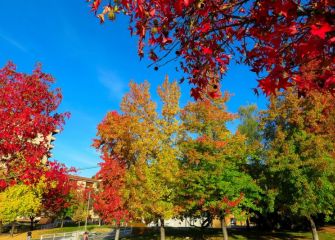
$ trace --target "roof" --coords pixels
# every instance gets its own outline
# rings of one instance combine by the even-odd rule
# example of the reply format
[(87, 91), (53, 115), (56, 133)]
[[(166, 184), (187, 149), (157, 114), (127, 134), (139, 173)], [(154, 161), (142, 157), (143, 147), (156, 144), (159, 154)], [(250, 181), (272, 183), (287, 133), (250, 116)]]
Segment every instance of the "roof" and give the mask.
[(69, 175), (69, 179), (71, 180), (78, 181), (93, 182), (98, 182), (98, 180), (91, 178), (79, 176), (73, 175)]

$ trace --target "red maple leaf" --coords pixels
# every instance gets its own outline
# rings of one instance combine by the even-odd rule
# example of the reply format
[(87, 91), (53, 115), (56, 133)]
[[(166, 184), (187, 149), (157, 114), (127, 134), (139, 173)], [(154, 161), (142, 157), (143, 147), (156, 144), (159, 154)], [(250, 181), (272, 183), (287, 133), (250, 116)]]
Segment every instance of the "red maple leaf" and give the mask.
[(259, 84), (258, 86), (262, 89), (264, 93), (268, 96), (272, 94), (276, 95), (275, 94), (276, 90), (276, 86), (275, 81), (274, 81), (268, 77), (260, 80), (259, 79)]
[(101, 0), (94, 0), (91, 6), (92, 10), (93, 11), (97, 11), (99, 7), (100, 3), (101, 5)]
[[(229, 60), (221, 56), (229, 50), (233, 52), (234, 48), (240, 48), (241, 57), (240, 62), (244, 62), (249, 65), (254, 72), (259, 73), (264, 72), (269, 79), (262, 80), (259, 86), (266, 90), (266, 94), (274, 93), (273, 89), (286, 88), (287, 80), (278, 81), (283, 77), (281, 71), (274, 72), (270, 70), (284, 62), (289, 64), (288, 68), (293, 69), (303, 75), (312, 69), (303, 67), (311, 61), (322, 56), (323, 60), (315, 63), (314, 69), (321, 72), (327, 69), (334, 72), (333, 59), (333, 50), (332, 46), (335, 41), (333, 34), (335, 27), (331, 21), (325, 17), (331, 14), (331, 1), (307, 1), (305, 6), (309, 5), (310, 9), (302, 22), (297, 1), (288, 0), (276, 1), (228, 1), (229, 5), (223, 1), (165, 0), (142, 0), (132, 1), (128, 0), (114, 1), (90, 0), (94, 2), (92, 8), (96, 10), (101, 2), (105, 2), (106, 7), (110, 5), (122, 10), (116, 13), (123, 13), (130, 17), (130, 30), (137, 28), (135, 34), (139, 36), (138, 53), (141, 59), (144, 55), (144, 45), (149, 45), (153, 48), (159, 47), (162, 52), (161, 56), (168, 55), (172, 52), (170, 48), (164, 48), (167, 44), (180, 42), (180, 48), (176, 54), (180, 59), (180, 67), (186, 75), (192, 75), (195, 69), (199, 70), (198, 74), (189, 81), (195, 88), (199, 88), (201, 92), (205, 92), (210, 76), (204, 73), (209, 71), (220, 75), (226, 71)], [(315, 73), (308, 81), (304, 81), (303, 85), (318, 89), (319, 76)], [(292, 82), (292, 73), (288, 72), (286, 77)], [(154, 60), (153, 54), (148, 53), (149, 57)], [(305, 37), (306, 33), (314, 37)], [(211, 49), (203, 49), (204, 45)], [(321, 12), (325, 14), (311, 14)], [(199, 91), (192, 91), (195, 95)], [(220, 8), (217, 3), (221, 3)]]
[(327, 33), (333, 30), (333, 29), (327, 22), (323, 22), (321, 25), (321, 28), (320, 26), (315, 24), (311, 26), (311, 34), (319, 37), (323, 39), (325, 39), (326, 35), (326, 33)]
[(203, 26), (199, 28), (199, 31), (203, 33), (207, 32), (211, 27), (210, 23), (206, 23), (204, 24), (203, 25)]
[(208, 48), (209, 47), (204, 47), (203, 49), (203, 53), (206, 54), (212, 55), (211, 54), (213, 53), (212, 49)]
[(197, 88), (192, 88), (191, 91), (191, 96), (196, 100), (201, 99), (201, 90), (198, 86)]

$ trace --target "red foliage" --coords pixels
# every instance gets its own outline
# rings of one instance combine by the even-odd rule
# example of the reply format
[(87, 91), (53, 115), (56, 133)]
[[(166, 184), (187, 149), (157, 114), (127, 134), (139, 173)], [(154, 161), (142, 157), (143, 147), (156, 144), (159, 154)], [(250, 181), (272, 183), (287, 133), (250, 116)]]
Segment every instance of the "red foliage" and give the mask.
[(43, 203), (44, 210), (52, 214), (56, 214), (65, 208), (66, 208), (70, 205), (68, 196), (73, 188), (74, 190), (77, 186), (73, 183), (70, 182), (69, 177), (70, 172), (73, 172), (73, 169), (66, 168), (64, 164), (61, 164), (57, 162), (49, 162), (48, 166), (45, 170), (43, 174), (46, 178), (47, 187), (48, 191), (44, 192), (43, 199), (42, 205)]
[[(334, 52), (335, 33), (334, 0), (309, 0), (305, 1), (297, 0), (261, 1), (249, 0), (215, 0), (211, 1), (197, 0), (135, 0), (109, 1), (93, 0), (92, 10), (97, 11), (100, 6), (103, 10), (99, 17), (112, 12), (114, 17), (116, 13), (124, 13), (130, 16), (130, 32), (139, 36), (138, 53), (141, 58), (146, 46), (150, 57), (154, 62), (155, 68), (159, 67), (176, 58), (180, 59), (180, 69), (184, 71), (190, 84), (194, 85), (191, 94), (196, 99), (202, 95), (198, 92), (208, 92), (208, 88), (218, 83), (227, 69), (230, 59), (232, 55), (239, 56), (244, 63), (248, 64), (259, 77), (259, 86), (266, 95), (275, 94), (276, 90), (285, 89), (292, 84), (296, 84), (302, 91), (308, 91), (312, 89), (334, 92), (334, 67), (335, 63)], [(316, 73), (315, 78), (304, 78), (303, 67), (315, 60), (319, 60), (312, 70)], [(155, 50), (160, 49), (160, 56)]]
[(125, 221), (129, 220), (129, 213), (125, 208), (120, 194), (120, 190), (124, 183), (125, 165), (115, 156), (111, 156), (107, 154), (103, 154), (102, 158), (104, 162), (100, 164), (101, 168), (97, 175), (97, 176), (101, 181), (101, 191), (96, 194), (92, 197), (95, 199), (94, 204), (94, 208), (99, 214), (101, 218), (105, 221), (109, 223), (113, 223), (120, 224), (121, 221)]
[(243, 199), (244, 198), (244, 194), (242, 193), (240, 193), (240, 196), (234, 200), (230, 200), (226, 197), (225, 196), (222, 200), (223, 205), (224, 205), (226, 210), (224, 210), (229, 212), (229, 211), (233, 208), (237, 206)]
[(0, 182), (0, 192), (3, 188), (4, 190), (7, 186), (7, 182), (5, 180), (1, 179)]
[[(64, 119), (69, 113), (59, 114), (55, 112), (60, 103), (62, 96), (59, 89), (51, 90), (49, 85), (55, 81), (51, 75), (43, 73), (40, 66), (35, 69), (31, 75), (17, 72), (14, 63), (9, 63), (2, 69), (0, 69), (0, 158), (5, 164), (8, 172), (16, 172), (14, 170), (24, 170), (27, 165), (32, 165), (39, 164), (44, 156), (48, 154), (47, 136), (56, 129), (61, 129), (64, 123)], [(34, 179), (34, 173), (29, 173), (31, 175)]]
[(37, 184), (43, 176), (47, 185), (48, 190), (43, 197), (43, 204), (46, 210), (56, 213), (62, 209), (66, 204), (64, 196), (68, 195), (70, 187), (67, 175), (69, 171), (64, 165), (54, 162), (42, 163), (43, 157), (48, 155), (48, 135), (56, 129), (62, 129), (65, 117), (70, 115), (67, 113), (60, 114), (55, 112), (62, 99), (60, 89), (51, 90), (51, 85), (54, 81), (52, 76), (41, 71), (41, 66), (37, 66), (31, 75), (17, 72), (16, 67), (13, 63), (9, 63), (2, 69), (0, 69), (0, 160), (3, 165), (0, 170), (4, 173), (5, 179), (0, 180), (0, 189), (21, 182), (30, 185)]

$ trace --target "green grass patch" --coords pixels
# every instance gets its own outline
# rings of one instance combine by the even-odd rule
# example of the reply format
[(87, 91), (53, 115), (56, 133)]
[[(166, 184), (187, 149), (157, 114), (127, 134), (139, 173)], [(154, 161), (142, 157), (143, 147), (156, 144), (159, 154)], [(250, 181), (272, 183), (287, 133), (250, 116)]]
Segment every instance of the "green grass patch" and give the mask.
[[(84, 226), (78, 227), (72, 226), (70, 227), (56, 228), (50, 229), (46, 229), (36, 230), (32, 231), (32, 238), (35, 239), (40, 239), (40, 236), (46, 234), (51, 234), (69, 232), (80, 231), (84, 231)], [(4, 234), (0, 234), (0, 240), (26, 240), (27, 233), (25, 231), (24, 233), (20, 233), (16, 234), (12, 237), (11, 238), (9, 233)], [(102, 233), (110, 232), (112, 228), (107, 226), (89, 225), (87, 227), (87, 231), (91, 232), (95, 232)]]
[[(230, 240), (308, 240), (312, 239), (312, 234), (309, 232), (294, 232), (288, 231), (268, 232), (255, 230), (235, 229), (229, 229), (228, 232)], [(211, 240), (222, 240), (223, 238), (220, 229), (205, 229), (202, 231), (196, 228), (166, 228), (166, 240), (204, 240), (202, 239)], [(160, 239), (159, 228), (133, 228), (133, 235), (129, 237), (122, 237), (121, 240), (156, 240)], [(77, 231), (84, 231), (84, 226), (78, 227), (71, 226), (71, 227), (38, 230), (34, 230), (32, 233), (33, 239), (39, 239), (41, 235)], [(112, 227), (108, 226), (88, 225), (86, 229), (90, 232), (105, 233), (112, 231)], [(320, 240), (335, 240), (335, 230), (331, 231), (323, 230), (318, 232)], [(25, 233), (15, 234), (12, 239), (8, 234), (0, 234), (0, 240), (26, 240), (26, 231)]]

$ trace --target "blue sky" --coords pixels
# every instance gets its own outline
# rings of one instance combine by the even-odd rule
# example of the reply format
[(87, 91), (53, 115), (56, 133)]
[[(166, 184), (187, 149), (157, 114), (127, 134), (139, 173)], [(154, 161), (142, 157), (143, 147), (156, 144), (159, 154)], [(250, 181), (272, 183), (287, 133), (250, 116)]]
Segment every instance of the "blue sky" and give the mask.
[[(7, 61), (12, 60), (17, 66), (18, 71), (30, 73), (38, 61), (43, 64), (43, 71), (52, 74), (56, 79), (54, 86), (62, 88), (63, 100), (59, 109), (60, 113), (66, 111), (71, 113), (71, 118), (67, 121), (63, 132), (57, 135), (53, 155), (56, 160), (77, 168), (84, 168), (95, 167), (99, 161), (99, 154), (90, 146), (96, 133), (96, 127), (108, 111), (118, 110), (122, 96), (128, 91), (128, 82), (132, 80), (138, 82), (147, 80), (151, 83), (153, 100), (159, 99), (155, 90), (168, 74), (171, 80), (181, 78), (181, 74), (175, 71), (176, 63), (171, 63), (157, 71), (147, 68), (149, 62), (145, 60), (140, 61), (137, 55), (137, 37), (131, 37), (128, 28), (128, 19), (123, 17), (114, 22), (107, 22), (101, 25), (91, 12), (89, 6), (85, 0), (76, 0), (72, 1), (64, 0), (17, 0), (15, 1), (0, 1), (0, 67), (4, 66)], [(256, 77), (247, 67), (231, 64), (229, 71), (222, 83), (222, 90), (227, 90), (233, 94), (228, 106), (228, 111), (237, 112), (238, 106), (255, 103), (262, 109), (265, 108), (266, 101), (264, 96), (256, 97), (251, 89), (257, 86)], [(185, 83), (181, 85), (182, 93), (181, 104), (183, 105), (192, 100), (189, 96), (189, 86)], [(98, 167), (79, 171), (79, 175), (90, 177), (97, 172)], [(233, 131), (236, 127), (236, 123), (229, 126)]]

